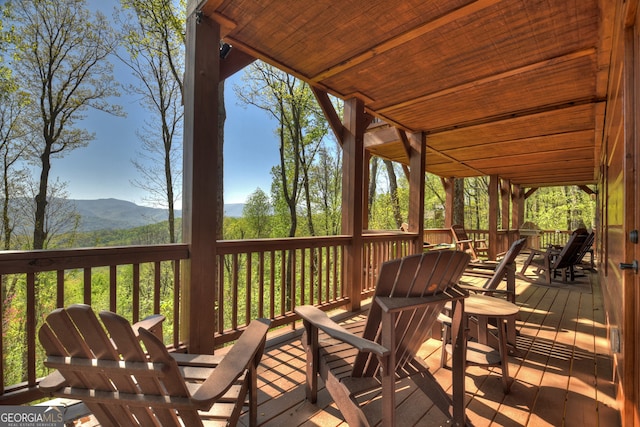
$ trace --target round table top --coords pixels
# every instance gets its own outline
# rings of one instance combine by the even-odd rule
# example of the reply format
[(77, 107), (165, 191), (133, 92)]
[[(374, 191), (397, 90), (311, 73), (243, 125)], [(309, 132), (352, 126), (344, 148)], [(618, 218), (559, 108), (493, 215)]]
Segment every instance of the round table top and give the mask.
[(477, 294), (471, 294), (464, 300), (464, 309), (465, 313), (473, 315), (478, 315), (494, 317), (511, 316), (516, 314), (520, 311), (517, 305), (503, 299)]
[[(484, 295), (471, 293), (464, 301), (464, 312), (468, 315), (472, 315), (494, 317), (506, 317), (514, 315), (519, 312), (519, 308), (517, 305), (503, 299)], [(450, 303), (448, 303), (446, 307), (450, 309)]]

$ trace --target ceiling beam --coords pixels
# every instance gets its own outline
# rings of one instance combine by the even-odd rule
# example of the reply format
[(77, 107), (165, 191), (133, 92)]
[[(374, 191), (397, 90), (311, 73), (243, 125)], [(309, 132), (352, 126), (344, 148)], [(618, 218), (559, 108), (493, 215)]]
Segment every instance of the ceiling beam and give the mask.
[(341, 145), (343, 144), (344, 134), (344, 130), (345, 128), (330, 99), (328, 93), (316, 87), (310, 86), (319, 104), (333, 131), (336, 138)]
[(232, 50), (226, 58), (220, 60), (220, 81), (224, 80), (254, 62), (256, 58), (240, 50), (236, 49), (232, 49)]

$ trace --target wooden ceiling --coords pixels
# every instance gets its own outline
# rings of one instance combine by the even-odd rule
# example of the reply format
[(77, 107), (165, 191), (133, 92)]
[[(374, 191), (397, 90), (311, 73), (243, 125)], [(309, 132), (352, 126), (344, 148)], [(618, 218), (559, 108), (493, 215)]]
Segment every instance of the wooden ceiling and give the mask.
[(406, 154), (399, 132), (425, 132), (427, 136), (427, 171), (446, 177), (466, 177), (496, 174), (524, 186), (587, 184), (595, 182), (602, 140), (606, 94), (609, 76), (611, 9), (606, 0), (369, 0), (365, 2), (358, 0), (206, 0), (190, 3), (190, 10), (201, 8), (205, 14), (221, 23), (225, 41), (244, 52), (281, 68), (321, 89), (344, 99), (359, 97), (369, 112), (383, 121), (372, 124), (365, 137), (366, 147), (376, 155), (407, 164)]

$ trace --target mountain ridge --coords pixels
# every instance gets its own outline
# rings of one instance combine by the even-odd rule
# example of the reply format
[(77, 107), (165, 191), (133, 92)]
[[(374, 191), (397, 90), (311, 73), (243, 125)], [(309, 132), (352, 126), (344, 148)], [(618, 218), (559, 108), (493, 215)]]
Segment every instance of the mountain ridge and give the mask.
[[(103, 230), (109, 230), (128, 229), (157, 223), (168, 220), (168, 210), (164, 209), (138, 205), (133, 202), (113, 198), (84, 200), (80, 199), (68, 199), (80, 216), (80, 221), (78, 231), (83, 232)], [(241, 217), (244, 204), (240, 203), (233, 204), (225, 204), (224, 208), (225, 216), (232, 217)], [(175, 215), (177, 219), (182, 216), (182, 210), (176, 210)]]

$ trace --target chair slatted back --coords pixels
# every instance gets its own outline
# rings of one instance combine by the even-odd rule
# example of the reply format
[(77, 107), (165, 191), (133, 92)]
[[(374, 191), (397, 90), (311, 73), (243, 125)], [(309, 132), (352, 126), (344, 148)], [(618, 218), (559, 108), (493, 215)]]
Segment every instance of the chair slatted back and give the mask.
[[(446, 294), (449, 288), (457, 284), (470, 259), (469, 255), (463, 252), (445, 250), (413, 255), (386, 262), (381, 266), (374, 296), (385, 297), (425, 297), (438, 294)], [(432, 327), (447, 301), (443, 298), (442, 302), (400, 314), (395, 325), (395, 336), (396, 372), (402, 369), (407, 362), (413, 359), (422, 343), (428, 338)], [(363, 333), (364, 338), (381, 343), (382, 308), (373, 301)], [(368, 376), (375, 376), (379, 368), (378, 359), (369, 353), (359, 353), (356, 358), (352, 373), (353, 377)]]
[[(44, 365), (50, 366), (56, 356), (76, 358), (76, 362), (65, 365), (55, 364), (56, 368), (66, 380), (68, 386), (76, 389), (75, 393), (85, 394), (91, 398), (84, 402), (102, 426), (145, 426), (158, 425), (176, 427), (184, 425), (203, 426), (196, 407), (188, 403), (189, 393), (176, 362), (168, 353), (161, 341), (146, 330), (139, 330), (145, 341), (146, 353), (127, 320), (113, 313), (105, 312), (99, 314), (110, 335), (108, 336), (92, 309), (85, 305), (74, 305), (64, 309), (57, 309), (49, 315), (38, 334), (48, 358)], [(91, 360), (126, 362), (122, 369), (100, 369), (91, 367)], [(113, 396), (114, 392), (141, 396), (141, 401), (136, 403), (106, 397)], [(155, 401), (172, 401), (181, 398), (183, 408), (176, 412), (170, 405), (154, 405)], [(82, 358), (88, 361), (89, 367), (83, 367)], [(150, 362), (154, 362), (153, 369), (147, 368)], [(178, 418), (178, 414), (185, 423), (183, 425)]]
[(515, 264), (516, 258), (524, 247), (526, 242), (526, 238), (522, 238), (513, 242), (509, 249), (496, 267), (493, 276), (487, 281), (483, 287), (486, 289), (496, 289), (507, 274), (507, 269)]
[(584, 257), (591, 249), (595, 240), (595, 232), (591, 231), (588, 235), (583, 245), (577, 254), (577, 259), (577, 263), (583, 262), (582, 261)]
[(557, 256), (551, 261), (551, 269), (560, 269), (570, 267), (574, 265), (578, 262), (577, 258), (580, 251), (588, 237), (588, 234), (585, 229), (578, 229), (573, 232), (568, 241)]

